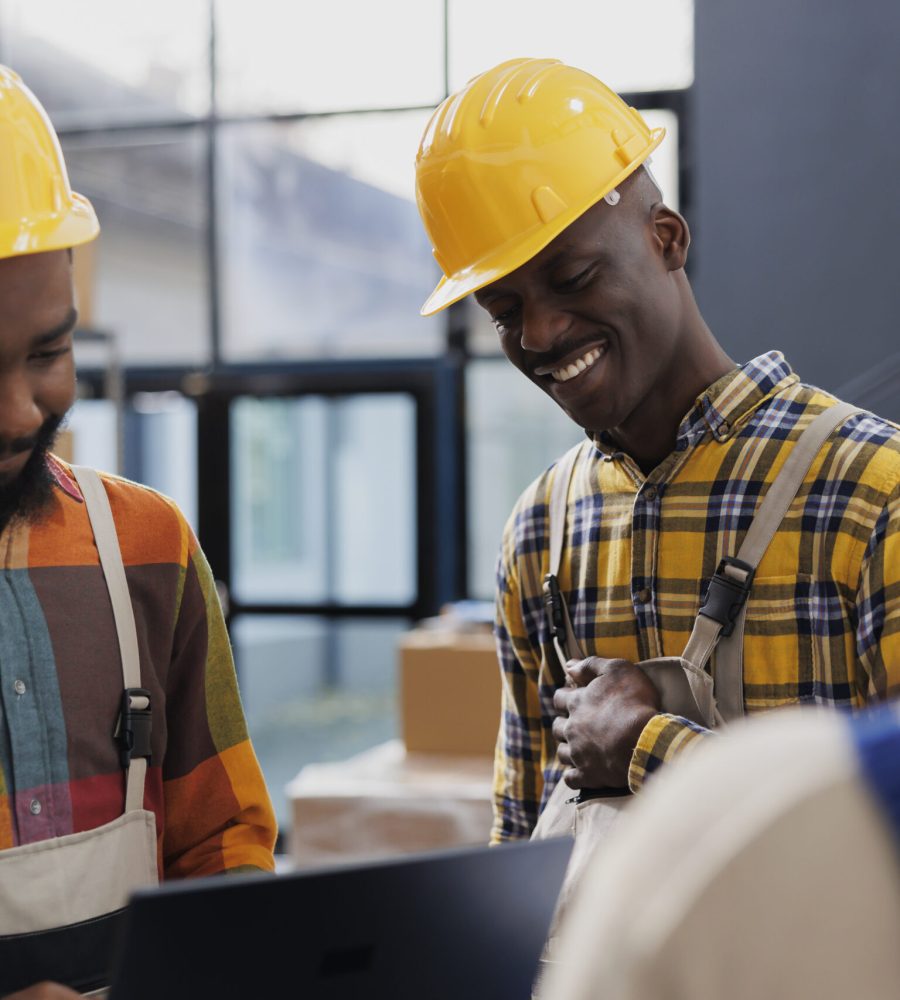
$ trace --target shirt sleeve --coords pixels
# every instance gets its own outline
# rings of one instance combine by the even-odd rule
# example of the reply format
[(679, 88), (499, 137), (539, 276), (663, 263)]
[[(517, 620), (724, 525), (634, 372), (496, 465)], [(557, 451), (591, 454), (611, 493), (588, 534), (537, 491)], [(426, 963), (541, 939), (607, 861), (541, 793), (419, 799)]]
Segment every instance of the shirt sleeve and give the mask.
[(862, 672), (859, 685), (859, 692), (865, 700), (882, 700), (900, 693), (900, 484), (897, 484), (882, 510), (867, 543), (861, 564), (860, 577), (856, 603), (857, 612), (856, 649)]
[(642, 788), (648, 776), (658, 769), (665, 763), (699, 745), (708, 737), (714, 735), (711, 731), (683, 717), (667, 714), (659, 714), (650, 719), (644, 728), (633, 752), (628, 775), (628, 783), (632, 792), (637, 792)]
[(193, 535), (188, 530), (188, 550), (166, 687), (167, 750), (163, 764), (164, 818), (162, 844), (162, 866), (166, 879), (208, 875), (240, 869), (274, 870), (275, 817), (266, 786), (247, 731), (237, 685), (231, 649), (211, 570)]
[(495, 635), (502, 680), (502, 712), (495, 754), (493, 798), (494, 820), (491, 843), (527, 838), (536, 824), (543, 787), (541, 767), (542, 727), (540, 700), (537, 683), (539, 667), (535, 660), (522, 618), (519, 592), (509, 526), (498, 563), (497, 576)]

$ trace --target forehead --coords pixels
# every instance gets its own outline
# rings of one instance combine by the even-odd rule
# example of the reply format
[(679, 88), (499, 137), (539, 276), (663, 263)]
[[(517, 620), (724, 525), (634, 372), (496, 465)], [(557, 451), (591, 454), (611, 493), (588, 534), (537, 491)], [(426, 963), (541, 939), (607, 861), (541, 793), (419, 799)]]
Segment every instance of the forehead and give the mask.
[(71, 277), (71, 264), (65, 250), (0, 259), (0, 343), (7, 350), (62, 324), (73, 307), (73, 295)]
[(588, 209), (532, 258), (509, 274), (475, 292), (476, 301), (483, 302), (525, 281), (530, 282), (539, 276), (547, 274), (571, 260), (579, 260), (589, 257), (593, 260), (601, 258), (611, 262), (618, 256), (626, 236), (625, 215), (621, 205), (611, 206), (602, 201)]

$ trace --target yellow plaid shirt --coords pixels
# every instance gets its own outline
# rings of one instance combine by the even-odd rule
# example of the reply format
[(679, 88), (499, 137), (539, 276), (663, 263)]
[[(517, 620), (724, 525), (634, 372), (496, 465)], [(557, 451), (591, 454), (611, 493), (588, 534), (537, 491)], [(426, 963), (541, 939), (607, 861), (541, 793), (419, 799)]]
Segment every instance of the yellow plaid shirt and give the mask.
[[(700, 396), (679, 427), (675, 451), (647, 476), (603, 434), (580, 453), (569, 491), (565, 546), (558, 579), (585, 654), (638, 660), (682, 653), (710, 579), (723, 556), (736, 554), (759, 503), (802, 431), (834, 398), (799, 381), (780, 353), (771, 351), (721, 378)], [(747, 713), (803, 702), (852, 708), (895, 693), (900, 685), (900, 428), (869, 413), (851, 416), (822, 448), (757, 571), (748, 602), (744, 647), (744, 698)], [(561, 772), (552, 735), (553, 693), (563, 682), (544, 615), (542, 581), (549, 564), (549, 503), (553, 466), (524, 491), (507, 523), (499, 561), (496, 634), (503, 681), (503, 710), (495, 760), (493, 841), (527, 837)], [(687, 719), (661, 714), (649, 721), (633, 754), (628, 783), (637, 792), (648, 774), (708, 734)], [(537, 684), (543, 648), (552, 667)]]

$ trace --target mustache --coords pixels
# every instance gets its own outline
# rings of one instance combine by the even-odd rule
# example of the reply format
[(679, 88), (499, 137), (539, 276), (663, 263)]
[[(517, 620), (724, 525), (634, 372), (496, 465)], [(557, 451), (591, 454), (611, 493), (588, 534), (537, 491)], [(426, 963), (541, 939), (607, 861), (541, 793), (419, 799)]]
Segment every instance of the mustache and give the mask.
[(52, 415), (46, 419), (35, 435), (25, 438), (19, 438), (8, 440), (0, 437), (0, 459), (5, 459), (30, 450), (49, 450), (65, 418), (59, 415)]

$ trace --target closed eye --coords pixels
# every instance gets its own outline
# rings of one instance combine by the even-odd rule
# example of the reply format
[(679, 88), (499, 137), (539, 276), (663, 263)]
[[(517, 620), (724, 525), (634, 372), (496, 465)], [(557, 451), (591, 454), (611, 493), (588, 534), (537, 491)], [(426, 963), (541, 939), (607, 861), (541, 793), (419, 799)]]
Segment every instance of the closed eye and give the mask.
[(41, 365), (48, 365), (58, 358), (71, 352), (71, 345), (52, 350), (45, 350), (33, 352), (29, 356), (29, 361)]
[(596, 268), (590, 267), (573, 276), (554, 281), (553, 284), (554, 289), (557, 293), (564, 294), (578, 291), (585, 287), (591, 281)]
[(491, 314), (491, 321), (495, 327), (499, 332), (506, 332), (515, 321), (519, 314), (519, 307), (515, 306), (496, 314)]

